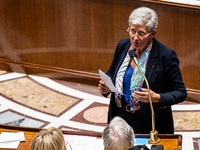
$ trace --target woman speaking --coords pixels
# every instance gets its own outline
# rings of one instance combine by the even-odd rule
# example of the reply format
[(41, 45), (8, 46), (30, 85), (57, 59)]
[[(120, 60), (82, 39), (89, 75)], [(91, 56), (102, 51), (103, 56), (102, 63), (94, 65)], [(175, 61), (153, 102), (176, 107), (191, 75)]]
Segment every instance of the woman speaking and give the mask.
[(183, 82), (181, 72), (179, 66), (179, 61), (175, 51), (169, 48), (155, 39), (154, 36), (156, 35), (158, 22), (158, 17), (155, 11), (146, 7), (141, 7), (134, 10), (129, 17), (129, 26), (127, 30), (130, 38), (120, 40), (116, 48), (111, 66), (106, 74), (111, 78), (118, 91), (123, 94), (111, 92), (102, 80), (99, 81), (99, 91), (102, 95), (107, 96), (111, 93), (111, 97), (108, 115), (108, 123), (116, 116), (120, 116), (134, 129), (135, 133), (149, 133), (152, 128), (151, 110), (150, 107), (147, 87), (143, 77), (135, 63), (132, 60), (129, 55), (129, 50), (135, 50), (141, 70), (146, 77), (149, 83), (151, 99), (152, 101), (155, 114), (155, 127), (159, 134), (173, 134), (174, 132), (173, 118), (172, 114), (171, 105), (179, 103), (185, 100), (187, 95), (185, 86)]

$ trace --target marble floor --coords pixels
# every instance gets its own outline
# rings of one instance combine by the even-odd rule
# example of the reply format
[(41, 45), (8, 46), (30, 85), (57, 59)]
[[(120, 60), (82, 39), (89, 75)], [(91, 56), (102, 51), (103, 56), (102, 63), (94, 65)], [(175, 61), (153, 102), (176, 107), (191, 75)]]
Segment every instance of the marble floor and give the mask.
[[(57, 127), (63, 130), (80, 130), (86, 132), (102, 132), (106, 125), (109, 99), (100, 95), (96, 86), (92, 86), (57, 80), (53, 80), (48, 78), (16, 73), (8, 73), (4, 71), (0, 71), (0, 124), (14, 125), (18, 126), (46, 128), (53, 126)], [(172, 106), (174, 119), (175, 130), (175, 134), (181, 134), (183, 137), (183, 146), (182, 150), (199, 150), (197, 140), (200, 139), (200, 104), (185, 101), (180, 104)]]

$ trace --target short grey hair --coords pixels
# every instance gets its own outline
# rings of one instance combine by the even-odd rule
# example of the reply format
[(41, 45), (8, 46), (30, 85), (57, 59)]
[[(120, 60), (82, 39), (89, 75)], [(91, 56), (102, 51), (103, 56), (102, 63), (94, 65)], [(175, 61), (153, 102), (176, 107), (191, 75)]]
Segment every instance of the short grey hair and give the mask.
[(130, 14), (128, 24), (129, 22), (129, 27), (133, 24), (142, 25), (146, 25), (149, 32), (153, 32), (157, 27), (158, 23), (158, 18), (157, 13), (153, 10), (147, 7), (140, 7), (136, 9)]
[(134, 143), (134, 132), (131, 126), (127, 124), (125, 120), (117, 116), (116, 116), (104, 130), (102, 136), (104, 143), (105, 148), (108, 150), (127, 150), (133, 147)]

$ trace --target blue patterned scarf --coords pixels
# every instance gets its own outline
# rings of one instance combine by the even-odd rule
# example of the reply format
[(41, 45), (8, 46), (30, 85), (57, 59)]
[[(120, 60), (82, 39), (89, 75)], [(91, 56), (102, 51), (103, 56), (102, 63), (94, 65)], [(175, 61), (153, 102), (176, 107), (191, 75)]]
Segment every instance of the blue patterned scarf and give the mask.
[[(130, 87), (131, 93), (130, 98), (126, 103), (131, 106), (130, 107), (131, 110), (135, 110), (140, 109), (140, 105), (139, 101), (136, 100), (132, 95), (133, 92), (134, 94), (134, 91), (140, 91), (143, 85), (144, 79), (142, 75), (137, 67), (135, 67), (133, 74), (131, 78), (131, 83)], [(115, 86), (119, 92), (119, 93), (115, 93), (115, 100), (118, 106), (118, 107), (122, 107), (121, 102), (121, 100), (123, 96), (123, 94), (120, 94), (123, 93), (123, 83), (124, 75), (130, 62), (130, 57), (128, 52), (131, 50), (132, 50), (135, 48), (132, 46), (131, 45), (124, 60), (119, 70), (118, 71), (116, 79)], [(146, 68), (149, 55), (150, 51), (152, 47), (152, 40), (151, 40), (148, 45), (147, 47), (141, 55), (138, 62), (141, 69), (144, 75), (145, 75), (146, 71)]]

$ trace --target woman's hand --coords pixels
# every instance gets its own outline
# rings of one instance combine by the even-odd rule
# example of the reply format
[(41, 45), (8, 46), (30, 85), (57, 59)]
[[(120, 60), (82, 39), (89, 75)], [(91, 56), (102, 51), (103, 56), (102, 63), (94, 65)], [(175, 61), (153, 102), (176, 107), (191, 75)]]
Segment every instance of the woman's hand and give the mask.
[(110, 90), (105, 84), (103, 80), (100, 80), (99, 83), (98, 88), (100, 93), (103, 94), (107, 94), (111, 92)]
[[(145, 103), (149, 103), (149, 100), (148, 89), (144, 88), (141, 88), (142, 91), (135, 91), (132, 95), (133, 97), (137, 99), (137, 100)], [(151, 101), (155, 103), (161, 103), (160, 96), (160, 95), (151, 90), (150, 91)]]

